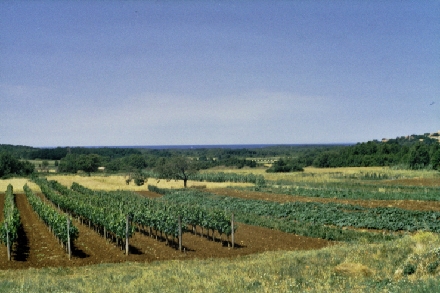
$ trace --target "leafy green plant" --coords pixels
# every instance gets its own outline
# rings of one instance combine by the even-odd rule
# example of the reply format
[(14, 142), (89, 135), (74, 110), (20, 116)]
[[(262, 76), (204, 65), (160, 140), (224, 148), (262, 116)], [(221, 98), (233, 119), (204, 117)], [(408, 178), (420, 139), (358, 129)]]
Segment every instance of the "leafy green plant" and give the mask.
[(4, 214), (4, 220), (0, 227), (0, 241), (6, 245), (8, 237), (10, 243), (16, 242), (18, 237), (18, 229), (20, 225), (20, 215), (18, 210), (15, 204), (15, 197), (13, 193), (13, 185), (9, 184), (6, 191), (5, 195)]
[(67, 229), (67, 220), (66, 215), (61, 214), (52, 207), (43, 202), (39, 197), (35, 195), (31, 189), (26, 185), (23, 188), (30, 204), (33, 209), (50, 229), (52, 232), (62, 243), (67, 244), (68, 240), (68, 233), (69, 235), (70, 241), (74, 241), (78, 236), (78, 228), (71, 224), (68, 232)]

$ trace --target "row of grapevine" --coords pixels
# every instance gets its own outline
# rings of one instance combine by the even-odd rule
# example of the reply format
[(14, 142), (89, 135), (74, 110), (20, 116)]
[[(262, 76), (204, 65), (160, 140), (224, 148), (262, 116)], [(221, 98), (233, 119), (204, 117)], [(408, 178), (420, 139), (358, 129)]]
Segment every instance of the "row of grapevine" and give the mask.
[(114, 239), (117, 243), (122, 244), (124, 239), (130, 238), (134, 232), (134, 228), (130, 225), (127, 232), (127, 223), (126, 214), (119, 210), (111, 209), (105, 203), (93, 202), (93, 198), (70, 190), (58, 183), (37, 178), (33, 181), (38, 184), (43, 193), (47, 198), (61, 209), (70, 213), (82, 221), (86, 221), (95, 228), (95, 230), (103, 234), (106, 239), (109, 236)]
[(177, 237), (179, 233), (178, 220), (180, 216), (182, 224), (183, 230), (187, 227), (192, 227), (191, 231), (195, 232), (197, 226), (209, 233), (211, 230), (211, 237), (216, 230), (222, 239), (222, 234), (229, 238), (232, 233), (232, 229), (229, 215), (221, 210), (209, 209), (196, 205), (183, 205), (164, 201), (145, 198), (131, 192), (112, 192), (94, 191), (73, 182), (71, 189), (80, 193), (85, 194), (92, 200), (101, 199), (108, 204), (112, 204), (123, 210), (132, 216), (132, 220), (135, 224), (153, 229), (159, 231), (167, 236)]
[[(75, 183), (72, 186), (71, 190), (55, 181), (49, 181), (38, 178), (35, 182), (39, 185), (43, 192), (48, 198), (61, 208), (69, 210), (74, 214), (85, 219), (94, 226), (96, 231), (107, 237), (107, 234), (113, 235), (116, 239), (116, 243), (122, 243), (121, 240), (125, 237), (130, 237), (133, 235), (135, 228), (134, 224), (145, 226), (149, 226), (165, 234), (168, 243), (168, 235), (175, 237), (178, 233), (178, 219), (163, 209), (152, 208), (150, 203), (148, 210), (145, 206), (140, 206), (141, 202), (136, 202), (135, 198), (130, 194), (121, 192), (110, 193), (98, 191), (95, 192)], [(128, 216), (131, 223), (127, 232), (126, 230), (126, 217)]]
[(18, 210), (15, 204), (15, 197), (13, 193), (13, 185), (9, 184), (6, 191), (5, 195), (4, 212), (4, 220), (0, 227), (0, 241), (7, 246), (8, 260), (12, 259), (11, 258), (11, 248), (13, 244), (17, 241), (18, 235), (18, 231), (20, 224), (20, 215)]
[(60, 242), (67, 247), (70, 247), (71, 243), (78, 237), (78, 228), (73, 225), (69, 225), (70, 221), (67, 215), (61, 214), (55, 209), (44, 202), (37, 196), (34, 193), (26, 184), (23, 188), (30, 204), (33, 209), (38, 215), (43, 222), (47, 225), (49, 229)]

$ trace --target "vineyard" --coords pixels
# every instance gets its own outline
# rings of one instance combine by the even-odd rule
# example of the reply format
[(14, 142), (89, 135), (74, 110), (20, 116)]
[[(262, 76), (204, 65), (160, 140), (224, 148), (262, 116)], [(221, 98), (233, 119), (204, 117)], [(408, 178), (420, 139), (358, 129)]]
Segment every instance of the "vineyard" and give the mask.
[[(272, 182), (266, 182), (266, 187), (265, 200), (251, 198), (255, 192), (241, 189), (249, 198), (219, 195), (203, 190), (189, 189), (173, 190), (149, 186), (150, 192), (108, 191), (93, 190), (75, 182), (68, 187), (55, 181), (42, 178), (33, 178), (40, 191), (36, 192), (27, 185), (23, 186), (24, 194), (13, 195), (11, 185), (6, 192), (3, 203), (4, 218), (9, 220), (10, 206), (16, 207), (13, 213), (18, 220), (18, 227), (8, 223), (9, 229), (18, 233), (10, 233), (12, 261), (7, 261), (6, 254), (0, 264), (4, 267), (16, 267), (56, 265), (73, 266), (90, 263), (130, 261), (151, 261), (159, 259), (179, 259), (213, 257), (228, 257), (276, 249), (311, 249), (331, 245), (336, 242), (380, 242), (398, 239), (405, 234), (420, 230), (439, 233), (440, 212), (432, 210), (420, 211), (381, 206), (377, 207), (367, 207), (354, 204), (331, 202), (278, 202), (267, 200), (273, 195), (279, 194), (287, 197), (296, 192), (305, 198), (341, 198), (376, 197), (376, 192), (391, 197), (401, 192), (401, 196), (412, 198), (419, 196), (434, 197), (435, 187), (422, 188), (411, 186), (401, 186), (382, 190), (382, 185), (363, 185), (351, 189), (349, 184), (336, 184), (316, 185), (309, 183), (305, 185), (298, 184), (295, 188), (276, 187)], [(22, 248), (23, 243), (34, 243), (32, 239), (36, 231), (41, 232), (44, 245), (40, 248)], [(35, 254), (33, 250), (42, 251), (47, 247), (59, 251), (56, 258), (49, 256), (52, 252)], [(5, 225), (2, 224), (2, 242), (5, 237)], [(34, 216), (36, 220), (30, 220), (29, 216)], [(42, 227), (36, 228), (36, 221)]]
[[(223, 257), (230, 257), (251, 254), (271, 250), (280, 250), (315, 249), (333, 244), (328, 241), (303, 237), (261, 227), (255, 227), (240, 223), (235, 236), (235, 248), (228, 247), (225, 234), (222, 241), (218, 231), (212, 231), (197, 225), (194, 232), (191, 225), (187, 226), (183, 233), (183, 252), (178, 250), (178, 246), (172, 243), (172, 239), (166, 244), (165, 234), (161, 235), (160, 231), (152, 228), (151, 235), (148, 227), (143, 227), (133, 222), (134, 231), (129, 240), (129, 255), (126, 255), (121, 246), (110, 236), (111, 232), (107, 232), (107, 240), (97, 225), (81, 216), (78, 222), (78, 214), (70, 213), (73, 225), (79, 231), (72, 236), (72, 255), (69, 261), (66, 246), (61, 243), (38, 214), (34, 210), (30, 204), (29, 195), (37, 197), (46, 207), (56, 211), (64, 217), (58, 222), (66, 224), (68, 217), (62, 209), (60, 200), (60, 207), (41, 194), (30, 191), (26, 191), (30, 194), (16, 194), (16, 204), (21, 216), (21, 224), (18, 234), (18, 240), (12, 249), (12, 260), (7, 262), (6, 249), (0, 251), (0, 268), (13, 268), (41, 267), (52, 266), (76, 266), (97, 263), (111, 263), (125, 261), (148, 262), (159, 260)], [(95, 192), (97, 196), (110, 196), (120, 194), (137, 200), (148, 199), (138, 194), (118, 191), (109, 193)], [(62, 198), (66, 197), (55, 189), (63, 190), (63, 186), (59, 186), (56, 182), (42, 181), (47, 187), (46, 193), (52, 192)], [(64, 192), (82, 194), (64, 186)], [(74, 189), (84, 189), (83, 192), (94, 192), (75, 184)], [(4, 202), (3, 197), (0, 193), (0, 208)], [(156, 205), (166, 205), (162, 201)]]
[(171, 204), (164, 201), (151, 200), (129, 192), (99, 192), (88, 189), (76, 183), (69, 189), (59, 183), (42, 179), (34, 180), (40, 187), (44, 195), (63, 210), (76, 216), (81, 221), (88, 221), (89, 227), (93, 226), (94, 230), (106, 237), (110, 236), (116, 243), (121, 244), (133, 235), (135, 228), (142, 229), (150, 235), (154, 232), (156, 239), (159, 232), (161, 237), (165, 237), (167, 246), (170, 236), (175, 243), (176, 238), (184, 232), (188, 226), (192, 227), (191, 231), (195, 233), (197, 227), (206, 232), (208, 237), (210, 230), (212, 240), (216, 231), (219, 235), (221, 241), (224, 234), (227, 238), (232, 234), (231, 221), (227, 214), (219, 210), (211, 209), (206, 209), (200, 206), (194, 205)]

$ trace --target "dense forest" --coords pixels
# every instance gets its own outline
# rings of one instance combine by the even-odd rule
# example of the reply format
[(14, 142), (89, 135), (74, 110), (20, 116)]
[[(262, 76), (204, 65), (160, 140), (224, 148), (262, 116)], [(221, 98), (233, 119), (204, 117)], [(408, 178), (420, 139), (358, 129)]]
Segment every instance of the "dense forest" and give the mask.
[(197, 169), (205, 169), (220, 166), (240, 168), (272, 165), (266, 172), (288, 172), (303, 171), (303, 167), (310, 166), (325, 168), (332, 167), (389, 166), (410, 169), (431, 169), (440, 170), (440, 146), (437, 133), (432, 135), (427, 133), (423, 135), (414, 135), (392, 139), (375, 140), (351, 145), (284, 145), (249, 148), (189, 148), (183, 149), (175, 148), (165, 149), (106, 147), (73, 147), (35, 148), (26, 146), (0, 145), (0, 177), (10, 176), (10, 174), (23, 175), (32, 173), (34, 167), (27, 160), (55, 161), (58, 172), (75, 173), (80, 170), (89, 173), (98, 171), (98, 167), (104, 167), (106, 172), (139, 172), (146, 169), (152, 170), (176, 157), (186, 157), (197, 163)]
[(313, 161), (312, 165), (316, 167), (347, 167), (370, 166), (397, 166), (408, 169), (431, 169), (440, 170), (440, 145), (435, 136), (431, 137), (427, 134), (423, 135), (415, 135), (380, 141), (371, 141), (354, 145), (336, 150), (332, 150), (320, 153)]

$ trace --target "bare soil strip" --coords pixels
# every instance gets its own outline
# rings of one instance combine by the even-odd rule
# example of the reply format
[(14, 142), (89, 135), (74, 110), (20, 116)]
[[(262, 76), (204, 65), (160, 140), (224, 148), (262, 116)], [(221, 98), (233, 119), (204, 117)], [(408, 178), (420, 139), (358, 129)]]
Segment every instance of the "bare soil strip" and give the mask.
[(173, 247), (166, 245), (164, 239), (156, 240), (143, 232), (137, 232), (130, 240), (130, 255), (126, 256), (122, 250), (113, 243), (109, 243), (86, 225), (82, 225), (76, 221), (72, 222), (79, 228), (79, 237), (74, 244), (72, 259), (68, 261), (68, 255), (30, 206), (24, 194), (16, 194), (17, 206), (20, 212), (22, 224), (18, 244), (14, 245), (12, 260), (7, 262), (6, 246), (0, 245), (0, 269), (16, 269), (67, 266), (78, 266), (101, 263), (113, 263), (129, 261), (138, 262), (148, 262), (161, 260), (202, 258), (232, 257), (276, 250), (297, 250), (316, 249), (335, 244), (325, 240), (299, 236), (265, 228), (240, 224), (236, 234), (236, 249), (228, 248), (225, 242), (220, 242), (218, 234), (215, 241), (211, 241), (203, 237), (189, 233), (183, 233), (183, 245), (186, 252), (180, 252)]
[(254, 199), (278, 202), (296, 202), (294, 201), (307, 202), (337, 203), (346, 204), (357, 205), (370, 208), (379, 207), (394, 207), (408, 210), (431, 211), (440, 211), (440, 201), (429, 201), (407, 200), (362, 200), (330, 198), (324, 198), (306, 197), (269, 193), (248, 191), (244, 191), (229, 189), (211, 189), (207, 191), (220, 195), (248, 199)]
[(383, 182), (384, 184), (393, 185), (397, 185), (416, 186), (422, 186), (429, 187), (427, 186), (433, 187), (437, 186), (440, 187), (440, 177), (436, 177), (438, 178), (412, 178), (402, 179), (384, 180)]

